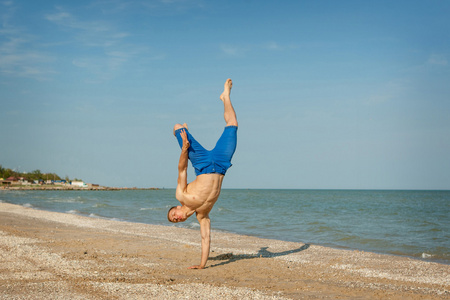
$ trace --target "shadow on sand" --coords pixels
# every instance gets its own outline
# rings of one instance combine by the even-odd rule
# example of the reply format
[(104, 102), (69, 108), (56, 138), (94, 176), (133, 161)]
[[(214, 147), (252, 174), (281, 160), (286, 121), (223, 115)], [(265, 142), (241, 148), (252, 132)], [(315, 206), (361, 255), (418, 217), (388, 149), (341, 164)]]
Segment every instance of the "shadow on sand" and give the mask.
[(212, 261), (219, 261), (224, 260), (223, 262), (209, 266), (211, 267), (215, 267), (228, 264), (237, 261), (245, 259), (264, 258), (270, 258), (282, 256), (300, 252), (305, 250), (309, 248), (311, 244), (306, 244), (301, 247), (297, 249), (280, 252), (273, 252), (267, 251), (268, 247), (261, 247), (257, 254), (247, 254), (235, 255), (232, 253), (222, 254), (215, 257), (210, 257), (209, 260)]

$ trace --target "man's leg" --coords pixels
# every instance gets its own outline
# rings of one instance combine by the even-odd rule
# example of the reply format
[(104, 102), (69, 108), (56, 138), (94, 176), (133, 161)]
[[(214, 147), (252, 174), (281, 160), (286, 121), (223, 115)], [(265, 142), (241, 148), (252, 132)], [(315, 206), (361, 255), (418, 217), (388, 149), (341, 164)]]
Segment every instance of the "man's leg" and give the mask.
[(232, 85), (232, 81), (231, 79), (227, 79), (224, 85), (224, 90), (222, 94), (221, 93), (220, 98), (224, 104), (224, 117), (226, 124), (226, 126), (238, 126), (238, 124), (235, 112), (231, 102), (230, 96)]
[(212, 151), (213, 160), (215, 164), (220, 166), (224, 168), (223, 173), (219, 171), (219, 173), (225, 174), (226, 170), (232, 165), (231, 161), (236, 149), (237, 143), (237, 132), (238, 128), (233, 125), (225, 127), (224, 131), (216, 144), (216, 145)]
[(232, 165), (231, 160), (234, 154), (236, 148), (237, 142), (237, 130), (238, 124), (235, 112), (230, 99), (230, 94), (232, 86), (232, 81), (228, 78), (224, 85), (224, 92), (220, 95), (220, 99), (224, 102), (224, 117), (226, 124), (224, 131), (222, 134), (213, 150), (211, 151), (213, 156), (216, 167), (223, 168), (219, 173), (225, 174), (226, 170)]
[(209, 151), (204, 148), (190, 133), (188, 130), (186, 123), (182, 125), (177, 123), (174, 127), (174, 134), (179, 144), (181, 149), (183, 145), (183, 141), (181, 135), (181, 131), (185, 130), (190, 146), (188, 150), (188, 156), (191, 163), (194, 168), (197, 176), (204, 168), (210, 165), (210, 158)]

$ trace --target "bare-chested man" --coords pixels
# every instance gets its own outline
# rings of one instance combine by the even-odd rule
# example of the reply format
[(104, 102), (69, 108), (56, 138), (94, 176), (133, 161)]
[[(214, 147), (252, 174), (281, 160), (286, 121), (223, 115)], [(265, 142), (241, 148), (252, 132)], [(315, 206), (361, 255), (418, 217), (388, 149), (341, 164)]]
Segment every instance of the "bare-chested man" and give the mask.
[[(190, 269), (204, 269), (209, 256), (210, 248), (210, 222), (209, 213), (220, 195), (223, 178), (227, 170), (231, 165), (231, 160), (236, 148), (237, 138), (237, 129), (238, 125), (235, 112), (230, 99), (230, 94), (232, 86), (232, 80), (228, 78), (224, 85), (224, 90), (220, 97), (224, 105), (224, 115), (226, 126), (222, 135), (213, 150), (206, 150), (196, 141), (188, 131), (186, 123), (182, 125), (177, 123), (174, 127), (174, 134), (177, 138), (181, 148), (181, 153), (178, 168), (178, 181), (176, 191), (176, 197), (182, 206), (175, 206), (170, 209), (168, 213), (168, 220), (172, 222), (182, 222), (195, 213), (200, 224), (201, 240), (201, 260), (200, 265), (191, 266)], [(187, 181), (187, 174), (188, 158), (195, 169), (196, 179), (188, 184)]]

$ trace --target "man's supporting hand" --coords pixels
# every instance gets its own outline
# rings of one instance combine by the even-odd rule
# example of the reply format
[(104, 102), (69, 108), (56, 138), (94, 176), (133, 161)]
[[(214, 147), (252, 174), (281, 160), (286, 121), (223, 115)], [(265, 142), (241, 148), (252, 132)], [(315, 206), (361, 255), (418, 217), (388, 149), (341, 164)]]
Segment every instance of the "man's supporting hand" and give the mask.
[(187, 269), (202, 269), (206, 268), (199, 265), (194, 265), (196, 266), (192, 266)]

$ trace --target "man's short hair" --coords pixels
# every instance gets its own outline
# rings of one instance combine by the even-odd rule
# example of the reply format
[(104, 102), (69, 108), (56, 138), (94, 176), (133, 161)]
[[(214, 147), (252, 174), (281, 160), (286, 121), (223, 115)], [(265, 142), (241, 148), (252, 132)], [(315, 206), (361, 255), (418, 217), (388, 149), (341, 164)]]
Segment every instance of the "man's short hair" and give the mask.
[(171, 210), (177, 207), (178, 206), (174, 206), (170, 208), (168, 212), (167, 217), (169, 222), (176, 223), (172, 221), (169, 216)]

